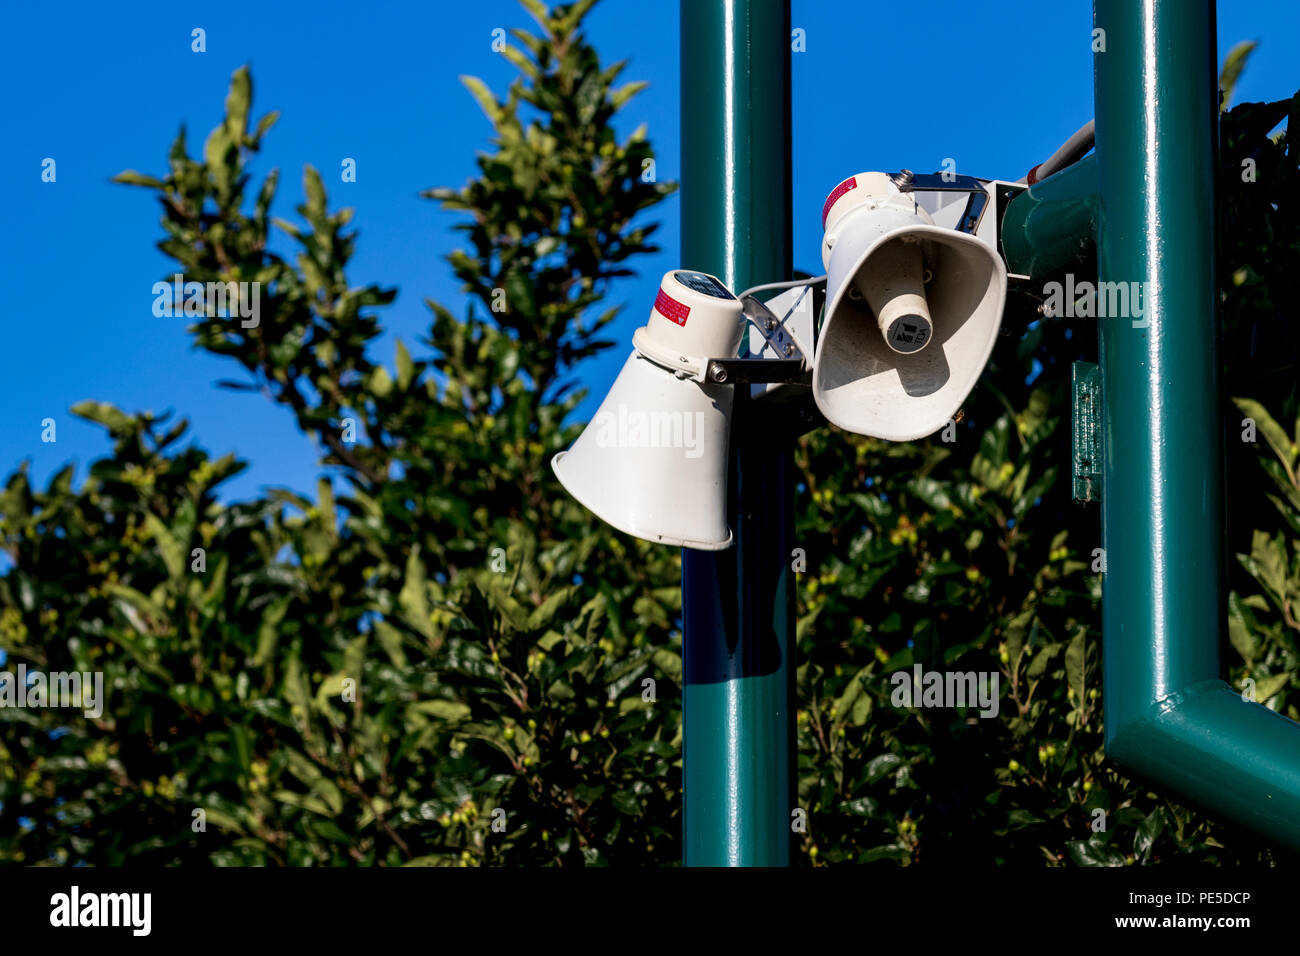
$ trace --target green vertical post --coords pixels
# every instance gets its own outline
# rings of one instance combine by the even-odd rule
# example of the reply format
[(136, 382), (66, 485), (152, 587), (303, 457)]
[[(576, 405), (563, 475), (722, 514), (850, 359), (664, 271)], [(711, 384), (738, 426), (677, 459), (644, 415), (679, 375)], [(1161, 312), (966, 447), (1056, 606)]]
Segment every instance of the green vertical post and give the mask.
[[(794, 761), (794, 618), (790, 568), (792, 440), (762, 427), (762, 410), (739, 385), (731, 439), (730, 523), (737, 543), (724, 552), (683, 551), (683, 838), (685, 864), (692, 866), (783, 866), (790, 862)], [(681, 0), (682, 266), (714, 274), (736, 292), (757, 283), (788, 278), (791, 270), (790, 16), (787, 0)]]
[(1219, 374), (1214, 190), (1217, 146), (1215, 7), (1213, 0), (1095, 0), (1094, 29), (1104, 31), (1105, 51), (1095, 53), (1096, 162), (1099, 191), (1097, 258), (1100, 283), (1126, 283), (1139, 283), (1142, 310), (1098, 318), (1103, 402), (1102, 543), (1106, 553), (1103, 595), (1105, 739), (1108, 757), (1216, 812), (1300, 850), (1300, 725), (1236, 693), (1220, 679), (1218, 651), (1225, 623), (1224, 556), (1223, 414)]
[(1218, 384), (1214, 201), (1217, 100), (1214, 2), (1207, 0), (1096, 0), (1094, 29), (1105, 30), (1105, 51), (1094, 53), (1097, 167), (1100, 195), (1098, 260), (1099, 282), (1141, 283), (1143, 314), (1099, 318), (1100, 356), (1105, 400), (1102, 517), (1106, 566), (1102, 622), (1107, 639), (1141, 652), (1107, 656), (1105, 674), (1107, 738), (1130, 719), (1129, 713), (1205, 677), (1218, 675), (1218, 623), (1224, 621), (1222, 432)]

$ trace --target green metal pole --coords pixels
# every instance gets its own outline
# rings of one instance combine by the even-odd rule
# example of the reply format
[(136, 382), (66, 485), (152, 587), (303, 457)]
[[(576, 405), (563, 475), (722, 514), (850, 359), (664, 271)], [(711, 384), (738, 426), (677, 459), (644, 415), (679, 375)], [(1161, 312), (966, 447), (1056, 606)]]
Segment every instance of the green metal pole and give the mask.
[[(781, 866), (790, 863), (794, 760), (794, 620), (790, 565), (792, 442), (761, 428), (761, 408), (748, 400), (742, 385), (738, 390), (731, 444), (730, 521), (737, 543), (726, 552), (683, 551), (684, 696), (683, 715), (684, 858), (689, 866)], [(681, 0), (682, 117), (682, 266), (715, 274), (736, 292), (752, 284), (789, 278), (791, 267), (790, 15), (787, 0)]]
[(1102, 532), (1106, 566), (1103, 599), (1106, 748), (1113, 759), (1294, 848), (1300, 848), (1300, 725), (1249, 701), (1220, 681), (1218, 650), (1225, 618), (1224, 589), (1222, 411), (1219, 376), (1214, 192), (1218, 106), (1214, 0), (1094, 0), (1094, 27), (1104, 31), (1105, 51), (1095, 53), (1096, 161), (1100, 200), (1097, 254), (1100, 282), (1140, 283), (1142, 312), (1099, 318), (1103, 399), (1104, 479), (1102, 489)]
[(1095, 27), (1106, 30), (1106, 51), (1094, 56), (1101, 203), (1099, 281), (1144, 282), (1144, 314), (1140, 322), (1127, 315), (1099, 319), (1100, 351), (1106, 409), (1104, 416), (1103, 544), (1107, 558), (1103, 615), (1105, 634), (1116, 634), (1127, 653), (1105, 673), (1107, 725), (1123, 726), (1147, 703), (1218, 672), (1217, 634), (1224, 618), (1222, 440), (1218, 377), (1213, 201), (1216, 98), (1213, 3), (1208, 0), (1096, 0)]

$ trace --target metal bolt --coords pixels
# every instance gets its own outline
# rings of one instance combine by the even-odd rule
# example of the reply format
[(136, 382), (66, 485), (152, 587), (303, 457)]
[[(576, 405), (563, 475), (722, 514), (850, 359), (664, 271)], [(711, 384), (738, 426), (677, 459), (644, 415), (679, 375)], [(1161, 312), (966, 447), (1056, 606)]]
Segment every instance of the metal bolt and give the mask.
[(718, 383), (724, 383), (727, 379), (728, 375), (726, 370), (724, 367), (717, 365), (713, 365), (710, 371), (711, 378)]

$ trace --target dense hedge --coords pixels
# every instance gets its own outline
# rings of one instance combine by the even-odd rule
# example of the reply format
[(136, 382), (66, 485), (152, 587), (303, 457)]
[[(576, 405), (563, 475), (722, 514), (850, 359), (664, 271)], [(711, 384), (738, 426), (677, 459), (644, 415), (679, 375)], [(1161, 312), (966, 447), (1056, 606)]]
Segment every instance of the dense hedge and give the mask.
[[(643, 213), (675, 188), (647, 174), (653, 153), (642, 129), (620, 142), (610, 120), (641, 84), (615, 85), (622, 65), (603, 66), (578, 29), (589, 1), (553, 11), (523, 0), (539, 24), (504, 51), (520, 74), (503, 99), (466, 80), (497, 132), (472, 182), (427, 194), (462, 215), (466, 249), (449, 258), (468, 295), (463, 317), (432, 301), (429, 335), (417, 355), (402, 343), (387, 367), (368, 349), (393, 290), (347, 284), (350, 210), (330, 213), (321, 178), (308, 167), (296, 223), (270, 219), (277, 173), (254, 185), (249, 165), (276, 114), (250, 125), (251, 77), (235, 73), (222, 120), (193, 158), (182, 130), (159, 179), (129, 171), (117, 179), (153, 191), (162, 206), (163, 250), (192, 281), (261, 281), (260, 326), (202, 317), (191, 327), (197, 344), (243, 368), (228, 386), (262, 393), (316, 437), (336, 483), (222, 505), (219, 486), (244, 466), (234, 455), (213, 460), (187, 440), (186, 423), (88, 401), (72, 411), (105, 427), (113, 447), (74, 488), (71, 465), (38, 489), (20, 465), (0, 492), (0, 543), (13, 564), (0, 578), (0, 644), (12, 669), (103, 671), (110, 698), (97, 720), (69, 710), (0, 709), (0, 862), (382, 864), (674, 863), (680, 858), (680, 554), (608, 530), (558, 489), (547, 462), (578, 435), (575, 364), (611, 345), (600, 334), (616, 312), (599, 306), (609, 284), (652, 246)], [(799, 795), (811, 828), (796, 837), (804, 862), (1125, 863), (1190, 857), (1236, 863), (1273, 855), (1257, 838), (1209, 821), (1118, 775), (1101, 752), (1098, 511), (1069, 500), (1069, 370), (1072, 359), (1096, 357), (1090, 320), (1042, 319), (1031, 292), (1014, 296), (993, 360), (966, 408), (956, 439), (893, 445), (820, 429), (800, 441), (797, 541), (809, 558), (799, 578)], [(1268, 707), (1299, 717), (1300, 503), (1294, 277), (1300, 270), (1297, 155), (1273, 129), (1288, 115), (1288, 103), (1243, 105), (1222, 116), (1221, 273), (1227, 340), (1228, 417), (1231, 575), (1230, 680), (1252, 677)], [(910, 665), (1002, 672), (1003, 695), (997, 719), (892, 706), (888, 675)], [(273, 225), (296, 245), (292, 259), (272, 251)], [(1237, 421), (1250, 416), (1261, 442), (1237, 442)], [(1107, 810), (1106, 832), (1093, 833), (1094, 809)]]

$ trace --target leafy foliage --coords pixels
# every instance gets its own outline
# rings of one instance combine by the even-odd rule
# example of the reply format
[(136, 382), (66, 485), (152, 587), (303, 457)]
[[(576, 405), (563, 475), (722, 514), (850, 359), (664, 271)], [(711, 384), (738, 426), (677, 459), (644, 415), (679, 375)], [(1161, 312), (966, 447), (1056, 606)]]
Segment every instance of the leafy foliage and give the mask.
[[(350, 210), (330, 212), (320, 175), (307, 168), (298, 223), (271, 219), (277, 172), (253, 186), (249, 165), (276, 114), (249, 124), (253, 84), (246, 69), (233, 75), (224, 121), (209, 135), (201, 159), (188, 156), (182, 130), (162, 179), (128, 171), (117, 178), (158, 195), (165, 237), (160, 246), (194, 282), (260, 281), (261, 321), (254, 328), (221, 316), (198, 316), (191, 329), (199, 346), (237, 361), (247, 376), (228, 385), (262, 392), (294, 413), (349, 490), (321, 481), (313, 498), (283, 488), (254, 503), (219, 505), (218, 486), (244, 466), (231, 456), (214, 462), (183, 441), (186, 427), (88, 402), (73, 411), (105, 426), (117, 444), (78, 490), (66, 468), (42, 492), (18, 469), (0, 497), (0, 534), (13, 565), (0, 584), (9, 661), (47, 670), (103, 670), (111, 703), (98, 721), (68, 711), (0, 710), (0, 860), (282, 864), (674, 861), (679, 855), (677, 742), (680, 657), (673, 644), (679, 555), (607, 533), (550, 484), (549, 458), (576, 438), (571, 365), (598, 350), (613, 310), (588, 318), (624, 261), (654, 248), (637, 215), (675, 188), (642, 176), (652, 152), (642, 130), (620, 142), (610, 122), (638, 85), (613, 86), (622, 64), (604, 68), (577, 28), (588, 3), (550, 13), (532, 3), (540, 27), (504, 52), (521, 70), (503, 102), (466, 77), (496, 125), (497, 147), (464, 190), (431, 190), (449, 208), (469, 211), (472, 251), (450, 256), (472, 299), (463, 321), (435, 302), (425, 356), (399, 342), (390, 368), (369, 357), (391, 289), (349, 286)], [(298, 247), (292, 260), (272, 251), (273, 225)], [(207, 832), (192, 830), (195, 809), (204, 810)], [(656, 701), (645, 700), (644, 679), (656, 680)], [(505, 811), (504, 831), (492, 830), (496, 808)]]
[[(436, 302), (421, 350), (398, 342), (391, 367), (373, 357), (381, 310), (394, 290), (348, 284), (351, 210), (331, 212), (321, 178), (308, 167), (296, 222), (272, 219), (278, 173), (254, 181), (250, 165), (276, 114), (252, 122), (252, 77), (234, 74), (223, 120), (192, 158), (182, 129), (162, 178), (127, 171), (117, 179), (152, 191), (161, 203), (164, 250), (193, 282), (260, 281), (262, 321), (252, 328), (218, 315), (194, 317), (194, 341), (244, 370), (228, 387), (261, 393), (293, 414), (338, 480), (229, 505), (218, 493), (245, 465), (232, 455), (213, 459), (187, 441), (187, 423), (85, 401), (72, 411), (105, 427), (113, 447), (77, 489), (70, 466), (36, 489), (21, 465), (0, 491), (0, 543), (13, 565), (0, 577), (0, 642), (11, 669), (102, 671), (109, 702), (98, 719), (67, 710), (0, 708), (0, 862), (287, 864), (669, 864), (680, 858), (680, 555), (609, 530), (561, 492), (546, 463), (577, 436), (575, 364), (605, 348), (607, 286), (653, 246), (643, 214), (675, 188), (646, 174), (654, 155), (642, 129), (619, 141), (613, 121), (641, 84), (616, 85), (622, 65), (603, 66), (580, 30), (590, 0), (554, 10), (523, 0), (539, 26), (503, 51), (520, 73), (502, 98), (465, 77), (496, 132), (470, 183), (425, 194), (460, 214), (467, 247), (448, 258), (468, 297), (463, 318)], [(799, 577), (799, 801), (811, 814), (801, 848), (811, 862), (1147, 863), (1181, 858), (1240, 864), (1272, 856), (1259, 840), (1180, 807), (1117, 774), (1102, 754), (1097, 511), (1069, 500), (1069, 363), (1095, 351), (1089, 320), (1041, 319), (1028, 295), (1014, 300), (991, 364), (965, 411), (956, 440), (893, 445), (822, 430), (800, 440), (797, 537), (811, 568)], [(1230, 443), (1231, 680), (1253, 679), (1267, 705), (1297, 718), (1300, 510), (1294, 304), (1287, 292), (1300, 250), (1297, 158), (1285, 135), (1269, 135), (1295, 104), (1244, 104), (1222, 115), (1222, 277), (1229, 391), (1264, 443)], [(929, 669), (999, 670), (1004, 690), (999, 718), (892, 706), (888, 676), (917, 662)], [(1257, 182), (1241, 179), (1242, 158), (1255, 159)], [(1107, 832), (1091, 832), (1096, 809), (1108, 812)], [(276, 254), (277, 228), (295, 253)]]

